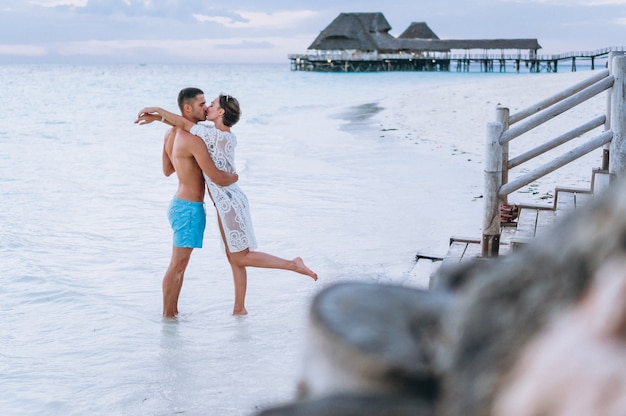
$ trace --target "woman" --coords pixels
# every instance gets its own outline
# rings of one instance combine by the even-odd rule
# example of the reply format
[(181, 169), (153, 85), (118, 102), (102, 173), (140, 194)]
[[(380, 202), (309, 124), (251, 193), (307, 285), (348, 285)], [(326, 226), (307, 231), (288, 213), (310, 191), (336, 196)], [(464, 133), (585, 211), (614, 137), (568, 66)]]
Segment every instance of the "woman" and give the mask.
[[(217, 211), (220, 230), (226, 249), (226, 254), (233, 273), (235, 289), (235, 299), (233, 315), (246, 315), (245, 298), (247, 283), (246, 267), (254, 267), (290, 270), (317, 279), (317, 274), (308, 268), (300, 257), (290, 260), (283, 259), (266, 253), (255, 251), (256, 242), (251, 221), (247, 197), (236, 184), (223, 187), (214, 183), (205, 175), (207, 186)], [(157, 120), (185, 130), (203, 139), (212, 158), (219, 169), (235, 174), (234, 152), (237, 142), (236, 136), (231, 132), (231, 127), (238, 122), (241, 114), (239, 103), (234, 97), (221, 94), (208, 105), (206, 119), (213, 122), (214, 126), (194, 123), (180, 116), (157, 107), (148, 107), (141, 110), (136, 122), (141, 125)]]

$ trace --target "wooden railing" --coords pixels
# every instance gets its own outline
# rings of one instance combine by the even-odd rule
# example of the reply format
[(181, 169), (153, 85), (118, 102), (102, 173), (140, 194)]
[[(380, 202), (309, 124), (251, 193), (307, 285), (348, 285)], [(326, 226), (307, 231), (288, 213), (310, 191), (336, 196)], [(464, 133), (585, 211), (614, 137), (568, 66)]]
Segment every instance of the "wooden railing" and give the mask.
[(529, 61), (533, 60), (546, 61), (553, 61), (564, 60), (579, 57), (598, 57), (607, 56), (612, 52), (626, 52), (626, 47), (622, 46), (618, 47), (609, 47), (592, 51), (575, 51), (554, 55), (539, 55), (520, 51), (514, 52), (509, 50), (489, 53), (485, 51), (481, 52), (474, 50), (467, 50), (462, 52), (458, 50), (450, 51), (430, 51), (412, 52), (382, 53), (374, 51), (325, 51), (313, 50), (303, 54), (289, 54), (288, 58), (292, 60), (301, 59), (312, 61), (361, 60), (396, 59), (443, 59), (458, 60), (462, 59), (481, 60), (485, 59), (494, 60), (500, 60), (498, 59)]
[[(560, 168), (594, 150), (604, 146), (603, 161), (603, 168), (614, 176), (619, 176), (626, 172), (626, 57), (620, 52), (610, 52), (609, 57), (609, 68), (566, 90), (510, 116), (508, 108), (500, 107), (496, 110), (496, 121), (488, 124), (487, 135), (485, 167), (485, 200), (482, 239), (482, 257), (497, 256), (501, 231), (500, 218), (500, 206), (506, 204), (508, 196), (515, 191)], [(581, 125), (524, 153), (513, 158), (509, 157), (509, 142), (606, 90), (610, 91), (608, 96), (606, 113), (595, 117)], [(575, 148), (566, 152), (541, 166), (514, 179), (509, 179), (509, 170), (599, 127), (605, 127), (603, 132)]]
[(610, 47), (599, 49), (592, 51), (571, 51), (571, 52), (554, 55), (541, 55), (537, 58), (547, 60), (545, 59), (561, 60), (568, 59), (574, 57), (590, 57), (607, 56), (611, 52), (626, 52), (626, 47), (622, 46), (621, 47), (615, 46), (614, 47)]

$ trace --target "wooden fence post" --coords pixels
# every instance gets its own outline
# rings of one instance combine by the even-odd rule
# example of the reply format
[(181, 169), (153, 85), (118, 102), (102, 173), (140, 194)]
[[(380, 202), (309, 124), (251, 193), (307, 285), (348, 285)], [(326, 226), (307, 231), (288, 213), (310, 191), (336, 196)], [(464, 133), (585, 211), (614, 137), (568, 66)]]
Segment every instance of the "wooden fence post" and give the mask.
[(619, 177), (626, 173), (626, 72), (626, 56), (622, 55), (614, 57), (610, 64), (612, 74), (614, 78), (614, 83), (611, 89), (610, 120), (611, 129), (613, 133), (613, 138), (611, 142), (609, 161), (609, 170), (612, 176)]
[[(610, 150), (611, 142), (603, 146), (602, 170), (609, 171)], [(606, 118), (605, 125), (605, 131), (609, 131), (611, 128), (610, 119), (611, 121), (611, 108), (612, 94), (609, 92), (607, 95)], [(609, 75), (612, 75), (611, 63), (612, 63), (614, 57), (622, 54), (621, 52), (611, 51), (608, 55), (607, 65), (609, 70)]]
[[(502, 180), (501, 184), (504, 184), (508, 183), (508, 176), (509, 171), (508, 167), (509, 155), (509, 142), (502, 144)], [(503, 132), (509, 129), (509, 108), (503, 107), (497, 107), (496, 112), (496, 121), (501, 123)], [(505, 195), (501, 200), (503, 204), (508, 204), (508, 196)]]
[(500, 202), (499, 193), (502, 183), (502, 147), (499, 141), (504, 128), (500, 122), (493, 122), (488, 124), (487, 132), (486, 149), (484, 180), (484, 207), (482, 245), (482, 257), (493, 257), (498, 255), (500, 236)]

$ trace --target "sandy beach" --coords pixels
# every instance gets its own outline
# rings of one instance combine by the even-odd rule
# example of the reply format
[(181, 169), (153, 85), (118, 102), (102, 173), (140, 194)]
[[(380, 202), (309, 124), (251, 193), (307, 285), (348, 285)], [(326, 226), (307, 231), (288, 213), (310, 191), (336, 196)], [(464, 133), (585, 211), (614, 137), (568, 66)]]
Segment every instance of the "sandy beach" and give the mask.
[[(392, 131), (412, 142), (431, 151), (451, 154), (458, 163), (472, 163), (482, 167), (487, 123), (495, 121), (496, 108), (500, 106), (509, 108), (511, 115), (571, 87), (597, 73), (592, 71), (581, 71), (550, 74), (512, 74), (508, 76), (491, 78), (487, 74), (466, 84), (458, 84), (421, 90), (412, 89), (397, 97), (388, 97), (379, 104), (385, 108), (376, 118), (382, 134)], [(606, 111), (606, 91), (516, 140), (511, 143), (511, 155), (519, 154), (576, 127)], [(601, 165), (601, 151), (599, 150), (541, 179), (535, 184), (521, 190), (510, 199), (514, 200), (551, 203), (551, 197), (555, 186), (583, 186), (590, 181), (590, 169)], [(518, 169), (518, 175), (576, 146), (581, 141), (575, 140)], [(445, 169), (439, 173), (446, 176)], [(581, 139), (591, 137), (585, 134)], [(597, 130), (590, 135), (598, 135)]]

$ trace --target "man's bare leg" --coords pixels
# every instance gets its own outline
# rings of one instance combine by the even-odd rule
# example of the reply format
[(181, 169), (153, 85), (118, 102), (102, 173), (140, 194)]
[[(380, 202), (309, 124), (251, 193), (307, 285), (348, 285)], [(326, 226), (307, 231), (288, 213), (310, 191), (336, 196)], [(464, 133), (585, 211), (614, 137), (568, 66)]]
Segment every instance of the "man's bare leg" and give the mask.
[(193, 248), (189, 248), (173, 247), (171, 261), (162, 281), (163, 301), (163, 316), (168, 318), (175, 317), (178, 313), (177, 303), (181, 291), (185, 271), (190, 259)]

